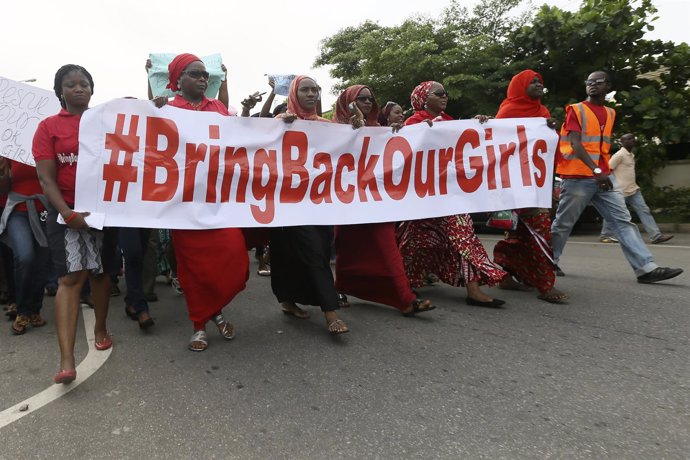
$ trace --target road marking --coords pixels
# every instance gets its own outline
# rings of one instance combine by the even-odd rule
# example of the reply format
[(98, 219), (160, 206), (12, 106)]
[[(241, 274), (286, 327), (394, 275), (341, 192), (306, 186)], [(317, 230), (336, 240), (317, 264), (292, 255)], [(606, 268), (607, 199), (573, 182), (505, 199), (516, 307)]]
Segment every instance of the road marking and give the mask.
[[(568, 240), (567, 245), (573, 244), (586, 245), (599, 245), (613, 247), (620, 246), (620, 243), (604, 243), (597, 241), (578, 241)], [(645, 244), (649, 247), (659, 248), (682, 249), (690, 249), (690, 246), (681, 245), (663, 244)], [(481, 240), (492, 241), (500, 241), (504, 238), (491, 237), (487, 237), (483, 235), (479, 235)]]
[[(75, 389), (97, 371), (107, 360), (112, 352), (112, 348), (104, 351), (99, 351), (95, 349), (95, 338), (94, 334), (95, 316), (91, 308), (83, 307), (82, 312), (83, 319), (88, 345), (88, 352), (86, 357), (77, 367), (77, 379), (70, 384), (54, 384), (43, 391), (15, 405), (0, 412), (0, 429), (41, 408), (51, 402), (61, 397)], [(28, 409), (24, 411), (20, 411), (20, 407), (28, 404)]]

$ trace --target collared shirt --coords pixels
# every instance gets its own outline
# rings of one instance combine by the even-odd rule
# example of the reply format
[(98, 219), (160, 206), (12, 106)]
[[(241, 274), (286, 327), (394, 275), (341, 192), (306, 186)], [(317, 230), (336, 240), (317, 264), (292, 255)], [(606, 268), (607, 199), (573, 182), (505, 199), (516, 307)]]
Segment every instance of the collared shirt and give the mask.
[(633, 153), (624, 148), (622, 148), (612, 156), (609, 163), (618, 184), (620, 190), (624, 196), (628, 196), (632, 195), (638, 191), (639, 187), (636, 183), (635, 162), (635, 158)]
[(56, 181), (66, 203), (70, 206), (74, 205), (76, 175), (79, 141), (79, 126), (81, 115), (72, 114), (63, 108), (58, 114), (48, 117), (40, 122), (34, 136), (32, 147), (32, 152), (36, 161), (47, 160), (55, 160), (57, 168)]

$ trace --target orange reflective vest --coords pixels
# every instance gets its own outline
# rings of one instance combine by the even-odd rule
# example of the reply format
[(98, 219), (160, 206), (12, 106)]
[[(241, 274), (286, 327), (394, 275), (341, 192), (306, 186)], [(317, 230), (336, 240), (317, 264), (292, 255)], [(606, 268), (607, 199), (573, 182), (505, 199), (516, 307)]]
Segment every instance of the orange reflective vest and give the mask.
[[(600, 157), (602, 156), (608, 161), (611, 144), (611, 138), (615, 117), (615, 111), (611, 108), (605, 107), (607, 115), (605, 126), (601, 129), (600, 122), (592, 110), (583, 103), (578, 103), (566, 106), (566, 120), (570, 111), (574, 111), (582, 129), (581, 134), (581, 141), (584, 148), (595, 164), (599, 165)], [(562, 156), (557, 166), (556, 173), (562, 175), (585, 176), (593, 176), (592, 170), (581, 160), (575, 154), (564, 125), (561, 127), (559, 145)]]

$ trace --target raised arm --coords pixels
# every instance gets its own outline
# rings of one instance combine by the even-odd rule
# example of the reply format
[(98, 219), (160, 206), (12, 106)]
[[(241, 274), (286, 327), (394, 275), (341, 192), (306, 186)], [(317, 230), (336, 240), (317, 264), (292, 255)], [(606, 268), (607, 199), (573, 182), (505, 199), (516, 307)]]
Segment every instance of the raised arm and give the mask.
[(268, 117), (275, 97), (275, 81), (270, 75), (268, 78), (268, 83), (271, 88), (271, 91), (269, 95), (263, 105), (260, 113), (260, 117)]
[(224, 73), (224, 78), (221, 84), (219, 89), (218, 100), (227, 108), (229, 108), (229, 100), (227, 84), (227, 69), (225, 65), (221, 63), (221, 68)]

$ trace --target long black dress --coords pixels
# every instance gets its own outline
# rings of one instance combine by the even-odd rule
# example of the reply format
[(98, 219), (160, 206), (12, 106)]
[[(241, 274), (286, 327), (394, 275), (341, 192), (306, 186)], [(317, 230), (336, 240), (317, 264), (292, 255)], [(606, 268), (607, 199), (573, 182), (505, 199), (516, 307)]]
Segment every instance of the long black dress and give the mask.
[(330, 250), (333, 237), (333, 226), (295, 226), (272, 228), (270, 245), (271, 257), (271, 287), (279, 302), (294, 302), (299, 304), (320, 306), (324, 312), (338, 309), (338, 295), (334, 285), (334, 280), (330, 265)]

